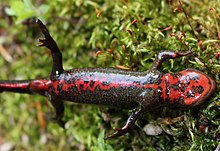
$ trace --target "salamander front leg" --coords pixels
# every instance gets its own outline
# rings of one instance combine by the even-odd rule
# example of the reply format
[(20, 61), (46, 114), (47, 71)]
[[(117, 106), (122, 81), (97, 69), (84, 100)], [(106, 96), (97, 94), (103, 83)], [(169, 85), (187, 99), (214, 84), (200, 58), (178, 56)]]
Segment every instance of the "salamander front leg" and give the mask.
[(116, 132), (111, 135), (106, 137), (105, 139), (115, 138), (123, 135), (127, 133), (135, 123), (141, 113), (143, 113), (143, 108), (139, 105), (138, 107), (133, 110), (126, 123), (122, 128), (116, 128), (114, 129), (118, 132)]
[(178, 58), (192, 54), (191, 48), (190, 50), (189, 50), (185, 52), (175, 52), (170, 50), (166, 50), (159, 53), (157, 58), (154, 62), (154, 63), (149, 70), (155, 70), (159, 69), (159, 68), (163, 62), (167, 59), (173, 59)]
[(64, 113), (64, 108), (65, 110), (64, 103), (62, 100), (54, 99), (53, 99), (51, 100), (50, 101), (53, 106), (55, 110), (56, 115), (54, 115), (56, 116), (51, 119), (56, 122), (60, 125), (60, 126), (64, 128), (65, 124), (66, 123), (62, 120)]

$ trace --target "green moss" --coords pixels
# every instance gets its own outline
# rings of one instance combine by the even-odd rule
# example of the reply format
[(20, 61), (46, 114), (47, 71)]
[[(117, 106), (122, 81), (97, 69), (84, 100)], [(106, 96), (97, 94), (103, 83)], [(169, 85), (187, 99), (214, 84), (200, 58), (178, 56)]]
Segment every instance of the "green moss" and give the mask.
[[(10, 142), (16, 150), (215, 150), (220, 138), (220, 121), (219, 117), (220, 111), (220, 91), (219, 82), (220, 66), (219, 57), (215, 54), (219, 53), (219, 13), (217, 9), (220, 4), (216, 1), (184, 1), (183, 5), (195, 33), (203, 42), (201, 47), (186, 19), (178, 2), (171, 2), (155, 0), (144, 1), (140, 0), (116, 1), (109, 0), (83, 1), (79, 0), (73, 1), (66, 0), (60, 1), (47, 1), (43, 3), (34, 3), (29, 0), (3, 0), (0, 7), (9, 6), (7, 13), (12, 15), (12, 21), (10, 25), (6, 20), (11, 19), (5, 14), (1, 14), (0, 24), (2, 35), (0, 39), (0, 43), (14, 60), (8, 63), (2, 55), (0, 61), (0, 79), (31, 79), (48, 76), (51, 69), (51, 57), (48, 49), (36, 47), (39, 38), (42, 37), (37, 26), (33, 24), (21, 24), (26, 19), (33, 16), (42, 19), (49, 29), (51, 34), (61, 48), (63, 55), (64, 68), (69, 69), (79, 67), (96, 67), (100, 66), (110, 67), (123, 66), (132, 70), (145, 71), (149, 68), (158, 52), (165, 49), (186, 51), (190, 46), (194, 54), (186, 58), (166, 61), (161, 70), (165, 72), (175, 72), (187, 68), (195, 68), (212, 76), (218, 83), (216, 91), (201, 108), (187, 111), (166, 109), (159, 109), (153, 113), (146, 113), (143, 119), (139, 120), (130, 133), (120, 138), (113, 140), (103, 141), (104, 133), (111, 134), (113, 126), (118, 127), (124, 123), (128, 116), (128, 111), (114, 111), (107, 109), (101, 112), (97, 106), (66, 103), (65, 119), (67, 123), (66, 131), (53, 123), (48, 123), (44, 129), (37, 119), (39, 113), (46, 113), (51, 109), (47, 99), (39, 96), (33, 96), (5, 93), (0, 94), (0, 133), (3, 143)], [(142, 130), (143, 126), (150, 121), (154, 122), (158, 118), (170, 117), (172, 118), (184, 115), (185, 119), (165, 128), (172, 134), (163, 133), (158, 136), (146, 136)], [(198, 124), (201, 119), (206, 119), (211, 130), (206, 133), (200, 133)], [(111, 120), (104, 120), (103, 114)], [(100, 55), (96, 56), (96, 51), (101, 51)], [(41, 109), (35, 107), (40, 102)]]

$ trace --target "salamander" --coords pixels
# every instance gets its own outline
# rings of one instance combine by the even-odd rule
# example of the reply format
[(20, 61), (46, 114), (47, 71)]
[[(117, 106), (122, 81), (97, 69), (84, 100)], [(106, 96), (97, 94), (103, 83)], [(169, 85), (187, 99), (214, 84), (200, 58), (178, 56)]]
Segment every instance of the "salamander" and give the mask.
[(207, 75), (195, 69), (188, 69), (175, 73), (163, 73), (159, 71), (160, 66), (165, 60), (179, 58), (193, 53), (189, 50), (184, 52), (176, 52), (168, 50), (160, 52), (149, 70), (144, 72), (139, 72), (116, 69), (117, 68), (80, 68), (69, 70), (64, 70), (62, 63), (62, 55), (60, 50), (44, 24), (38, 19), (37, 22), (44, 36), (44, 39), (40, 39), (40, 46), (45, 46), (50, 50), (52, 57), (52, 70), (48, 79), (26, 80), (4, 80), (0, 81), (0, 92), (8, 91), (13, 92), (33, 94), (39, 94), (47, 97), (55, 109), (56, 115), (54, 118), (61, 126), (64, 126), (64, 121), (62, 120), (64, 113), (64, 100), (73, 102), (119, 107), (123, 109), (132, 109), (132, 113), (127, 120), (126, 124), (121, 128), (117, 128), (115, 133), (114, 133), (106, 138), (114, 138), (126, 134), (135, 123), (139, 116), (145, 112), (162, 106), (186, 108), (187, 109), (199, 106), (213, 93), (216, 87), (215, 81)]

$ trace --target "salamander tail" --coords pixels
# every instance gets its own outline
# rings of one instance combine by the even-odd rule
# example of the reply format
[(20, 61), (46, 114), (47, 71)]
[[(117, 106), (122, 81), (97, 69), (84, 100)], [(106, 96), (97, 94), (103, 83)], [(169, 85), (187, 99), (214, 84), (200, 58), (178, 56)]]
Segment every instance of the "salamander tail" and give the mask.
[(32, 80), (2, 80), (4, 81), (0, 81), (0, 93), (5, 91), (9, 92), (13, 92), (24, 93), (32, 94), (33, 92), (30, 90), (29, 85), (31, 81)]

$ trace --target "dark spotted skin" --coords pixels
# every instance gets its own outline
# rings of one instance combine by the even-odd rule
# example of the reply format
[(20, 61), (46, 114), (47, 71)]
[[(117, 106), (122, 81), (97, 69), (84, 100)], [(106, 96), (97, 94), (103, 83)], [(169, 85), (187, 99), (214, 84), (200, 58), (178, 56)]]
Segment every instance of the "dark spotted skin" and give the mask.
[(63, 100), (81, 103), (104, 105), (126, 109), (133, 109), (132, 113), (128, 119), (124, 127), (116, 129), (118, 131), (106, 138), (114, 138), (123, 135), (129, 131), (139, 116), (145, 112), (164, 105), (172, 107), (176, 107), (189, 108), (198, 106), (208, 97), (212, 94), (215, 89), (216, 85), (215, 81), (213, 80), (207, 75), (199, 71), (192, 69), (187, 69), (180, 72), (171, 74), (172, 73), (163, 74), (158, 70), (164, 60), (177, 58), (191, 54), (191, 51), (183, 52), (164, 51), (158, 54), (158, 58), (154, 62), (151, 68), (145, 72), (135, 72), (127, 71), (111, 68), (87, 68), (68, 70), (63, 70), (62, 63), (62, 55), (56, 43), (50, 35), (47, 29), (39, 19), (38, 23), (46, 39), (40, 39), (41, 45), (39, 46), (45, 46), (51, 50), (53, 61), (52, 70), (50, 75), (50, 79), (45, 79), (21, 81), (0, 81), (0, 92), (7, 91), (32, 94), (36, 93), (48, 97), (55, 109), (56, 113), (55, 119), (60, 125), (64, 126), (64, 122), (62, 120), (64, 109), (64, 104)]
[(159, 86), (154, 84), (158, 79), (159, 75), (152, 72), (147, 73), (131, 72), (126, 72), (122, 70), (110, 68), (85, 68), (83, 69), (76, 69), (68, 71), (64, 71), (64, 73), (55, 81), (51, 83), (49, 90), (49, 94), (51, 92), (55, 93), (51, 95), (61, 96), (63, 100), (68, 100), (80, 103), (85, 103), (101, 105), (116, 106), (126, 108), (134, 108), (139, 103), (143, 100), (139, 97), (148, 89), (154, 89)]

